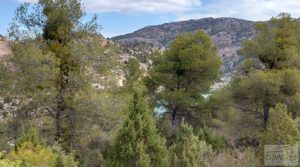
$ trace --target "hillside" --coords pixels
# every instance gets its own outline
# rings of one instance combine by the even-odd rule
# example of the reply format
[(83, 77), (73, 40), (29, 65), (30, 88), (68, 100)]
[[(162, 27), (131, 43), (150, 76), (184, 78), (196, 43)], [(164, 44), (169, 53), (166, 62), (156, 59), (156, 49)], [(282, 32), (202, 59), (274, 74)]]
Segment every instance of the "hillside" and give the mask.
[[(4, 65), (6, 66), (11, 64), (9, 62), (8, 64), (9, 56), (12, 52), (10, 43), (1, 35), (0, 36), (0, 65)], [(3, 118), (4, 115), (7, 115), (8, 112), (6, 111), (10, 111), (15, 109), (13, 103), (17, 102), (16, 101), (4, 102), (5, 101), (1, 96), (0, 99), (0, 123)]]
[(181, 33), (189, 32), (193, 32), (199, 29), (201, 29), (208, 33), (211, 36), (212, 40), (217, 47), (220, 55), (223, 62), (222, 71), (223, 75), (227, 75), (234, 71), (240, 63), (242, 59), (236, 52), (241, 46), (242, 41), (246, 39), (251, 39), (254, 35), (254, 22), (239, 19), (231, 18), (204, 18), (204, 19), (184, 21), (168, 23), (160, 25), (153, 26), (149, 26), (129, 34), (118, 36), (111, 39), (121, 45), (121, 46), (128, 47), (134, 51), (137, 54), (143, 55), (144, 54), (148, 54), (155, 48), (161, 49), (165, 49), (176, 36)]
[[(89, 68), (91, 74), (89, 80), (91, 85), (97, 90), (102, 90), (111, 86), (115, 84), (118, 86), (122, 86), (124, 81), (124, 74), (122, 69), (125, 63), (131, 56), (130, 54), (125, 51), (117, 44), (112, 41), (108, 40), (101, 35), (98, 35), (94, 41), (96, 45), (100, 45), (102, 49), (98, 51), (94, 54), (98, 56), (92, 58), (95, 68)], [(15, 64), (13, 64), (11, 60), (12, 56), (10, 56), (12, 53), (12, 44), (0, 34), (0, 65), (3, 65), (9, 69), (14, 70)], [(16, 107), (18, 100), (10, 97), (6, 99), (0, 96), (0, 122), (5, 121), (10, 112), (14, 111), (18, 108)], [(110, 70), (106, 77), (98, 71), (96, 67), (100, 66), (103, 61), (109, 61), (110, 65), (106, 65)], [(1, 70), (0, 73), (1, 76)]]

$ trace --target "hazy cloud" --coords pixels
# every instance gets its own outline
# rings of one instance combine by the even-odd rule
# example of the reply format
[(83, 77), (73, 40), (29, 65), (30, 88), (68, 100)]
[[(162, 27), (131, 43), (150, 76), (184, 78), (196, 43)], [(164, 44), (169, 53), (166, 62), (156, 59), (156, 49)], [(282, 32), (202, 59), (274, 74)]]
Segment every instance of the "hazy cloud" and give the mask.
[[(157, 12), (178, 12), (189, 11), (196, 8), (197, 7), (201, 6), (201, 1), (199, 0), (82, 0), (83, 3), (85, 7), (88, 12), (124, 12), (128, 13), (128, 12), (132, 13), (137, 12), (148, 12), (152, 13)], [(29, 2), (33, 3), (38, 1), (36, 0), (17, 0), (20, 2)]]
[[(205, 17), (230, 17), (241, 18), (251, 20), (266, 20), (273, 16), (277, 15), (281, 12), (285, 12), (290, 13), (294, 17), (300, 17), (300, 0), (215, 0), (205, 1), (205, 3), (201, 4), (201, 0), (82, 0), (82, 1), (86, 8), (87, 12), (112, 12), (135, 13), (142, 13), (146, 12), (151, 13), (166, 13), (166, 12), (174, 14), (178, 16), (178, 20), (197, 19)], [(20, 2), (35, 2), (38, 0), (17, 0)]]
[(179, 16), (178, 20), (196, 19), (206, 17), (232, 17), (258, 21), (259, 20), (266, 20), (273, 16), (277, 16), (279, 13), (283, 12), (290, 13), (294, 17), (300, 17), (300, 0), (243, 0), (219, 0), (212, 3), (204, 4), (200, 9), (199, 7), (197, 12), (189, 13), (183, 13)]

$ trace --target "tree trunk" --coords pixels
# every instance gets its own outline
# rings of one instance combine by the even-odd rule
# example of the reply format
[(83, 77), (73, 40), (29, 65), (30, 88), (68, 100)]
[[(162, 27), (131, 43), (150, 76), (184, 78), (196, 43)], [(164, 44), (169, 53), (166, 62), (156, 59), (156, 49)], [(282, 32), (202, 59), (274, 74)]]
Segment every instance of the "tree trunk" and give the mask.
[(63, 135), (62, 119), (61, 112), (59, 109), (56, 113), (55, 117), (56, 127), (56, 131), (55, 140), (59, 142), (60, 143), (62, 139)]
[(297, 117), (297, 112), (292, 112), (292, 118), (295, 120)]
[(172, 114), (172, 125), (173, 127), (177, 125), (177, 118), (178, 106), (177, 106), (173, 109)]
[[(63, 140), (63, 134), (64, 132), (62, 122), (63, 124), (63, 115), (66, 109), (66, 105), (64, 97), (64, 91), (65, 93), (63, 86), (64, 88), (64, 83), (63, 85), (60, 81), (59, 86), (59, 92), (57, 96), (57, 109), (55, 117), (56, 125), (56, 140), (60, 142)], [(61, 82), (61, 79), (60, 80)]]
[(268, 118), (269, 120), (269, 110), (270, 106), (269, 106), (268, 102), (264, 102), (263, 108), (263, 112), (264, 126), (265, 130), (266, 129)]
[(55, 118), (56, 124), (56, 140), (61, 143), (65, 142), (66, 141), (65, 136), (66, 138), (65, 130), (63, 125), (64, 121), (64, 119), (68, 113), (68, 107), (67, 102), (65, 98), (66, 92), (67, 94), (68, 84), (69, 70), (67, 62), (62, 61), (60, 65), (60, 73), (58, 77), (58, 83), (57, 88), (58, 86), (57, 105), (57, 110)]

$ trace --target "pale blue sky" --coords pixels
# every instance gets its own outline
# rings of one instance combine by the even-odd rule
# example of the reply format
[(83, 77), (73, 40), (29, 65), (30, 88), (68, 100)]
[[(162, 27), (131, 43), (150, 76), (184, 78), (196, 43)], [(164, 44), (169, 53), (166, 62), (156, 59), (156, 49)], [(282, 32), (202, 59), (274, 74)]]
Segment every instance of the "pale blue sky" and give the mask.
[[(259, 20), (266, 20), (273, 16), (275, 16), (281, 12), (288, 12), (294, 17), (300, 17), (300, 0), (222, 0), (82, 0), (88, 15), (97, 14), (98, 16), (98, 21), (103, 27), (102, 33), (105, 37), (109, 37), (132, 32), (138, 29), (149, 25), (153, 25), (182, 20), (194, 19), (198, 19), (206, 17), (232, 17), (258, 21)], [(6, 35), (9, 23), (13, 17), (16, 7), (23, 2), (29, 2), (33, 3), (38, 0), (0, 0), (0, 34)]]

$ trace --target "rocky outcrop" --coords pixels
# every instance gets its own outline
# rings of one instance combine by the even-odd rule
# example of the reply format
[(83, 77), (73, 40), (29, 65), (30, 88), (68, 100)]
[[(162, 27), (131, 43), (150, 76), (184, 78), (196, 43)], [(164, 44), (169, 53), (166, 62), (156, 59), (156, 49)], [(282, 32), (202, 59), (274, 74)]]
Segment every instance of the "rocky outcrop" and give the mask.
[(0, 61), (7, 60), (9, 54), (10, 55), (12, 52), (11, 45), (9, 41), (7, 41), (4, 37), (0, 35)]
[(0, 41), (1, 41), (5, 40), (4, 36), (0, 35)]

